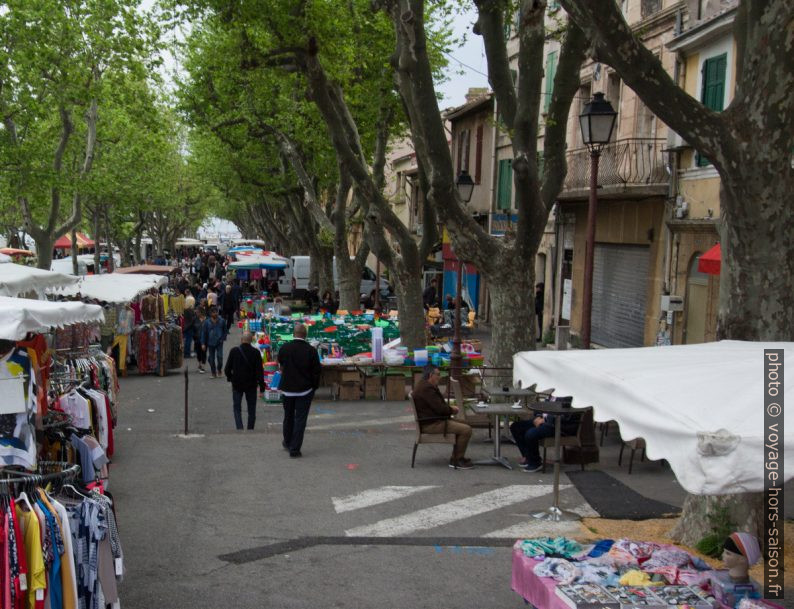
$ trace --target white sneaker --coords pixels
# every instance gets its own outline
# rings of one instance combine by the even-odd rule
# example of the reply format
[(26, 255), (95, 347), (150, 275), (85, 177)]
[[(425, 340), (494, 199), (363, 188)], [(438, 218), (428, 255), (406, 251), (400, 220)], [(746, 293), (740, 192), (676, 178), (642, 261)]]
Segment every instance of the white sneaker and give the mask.
[(198, 368), (198, 372), (201, 374), (205, 374), (206, 372), (207, 371), (202, 368)]

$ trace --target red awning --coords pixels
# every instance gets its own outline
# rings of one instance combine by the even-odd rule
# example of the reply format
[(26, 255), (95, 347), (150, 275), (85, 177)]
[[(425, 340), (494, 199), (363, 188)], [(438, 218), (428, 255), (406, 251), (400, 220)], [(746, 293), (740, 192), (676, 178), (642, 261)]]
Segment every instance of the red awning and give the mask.
[(698, 271), (709, 274), (719, 275), (721, 270), (721, 250), (719, 242), (700, 257), (698, 263)]
[[(76, 235), (77, 244), (78, 248), (93, 248), (96, 243), (84, 234), (79, 232)], [(66, 234), (61, 237), (55, 242), (54, 247), (56, 249), (70, 249), (72, 244), (71, 241), (71, 234)]]

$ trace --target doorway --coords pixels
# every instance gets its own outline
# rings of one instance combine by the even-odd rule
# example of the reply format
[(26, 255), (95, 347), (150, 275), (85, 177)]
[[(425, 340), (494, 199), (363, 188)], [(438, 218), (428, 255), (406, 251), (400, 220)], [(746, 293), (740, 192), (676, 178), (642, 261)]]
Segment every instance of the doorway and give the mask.
[(709, 275), (698, 271), (698, 262), (701, 254), (696, 254), (692, 259), (689, 269), (687, 280), (686, 309), (686, 322), (684, 330), (683, 343), (688, 344), (697, 344), (705, 342)]

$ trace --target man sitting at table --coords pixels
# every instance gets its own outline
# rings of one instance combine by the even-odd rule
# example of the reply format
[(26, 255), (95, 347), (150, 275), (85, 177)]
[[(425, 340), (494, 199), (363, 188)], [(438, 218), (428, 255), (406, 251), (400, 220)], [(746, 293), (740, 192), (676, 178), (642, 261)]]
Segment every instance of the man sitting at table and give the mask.
[[(539, 450), (539, 443), (542, 438), (555, 437), (555, 421), (554, 416), (536, 412), (534, 417), (530, 420), (521, 420), (513, 422), (510, 426), (511, 433), (523, 457), (522, 469), (529, 473), (536, 472), (542, 469), (543, 465)], [(562, 415), (561, 426), (561, 436), (575, 435), (578, 431), (580, 414)], [(557, 398), (555, 402), (571, 401), (571, 398)]]
[(448, 405), (438, 388), (441, 377), (440, 371), (436, 366), (429, 365), (424, 368), (422, 379), (417, 384), (412, 394), (416, 409), (417, 418), (422, 432), (434, 434), (455, 434), (455, 442), (452, 455), (448, 467), (455, 469), (473, 469), (472, 461), (464, 457), (467, 446), (472, 434), (472, 428), (467, 424), (449, 419), (451, 416), (459, 411), (459, 407)]

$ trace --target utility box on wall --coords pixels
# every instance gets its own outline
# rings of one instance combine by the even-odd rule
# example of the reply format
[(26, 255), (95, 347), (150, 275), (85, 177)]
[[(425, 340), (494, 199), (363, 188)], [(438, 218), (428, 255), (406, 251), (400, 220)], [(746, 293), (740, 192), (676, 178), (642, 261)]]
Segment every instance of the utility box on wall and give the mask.
[(661, 307), (660, 307), (662, 311), (684, 311), (684, 306), (683, 297), (675, 295), (662, 295), (661, 298)]

